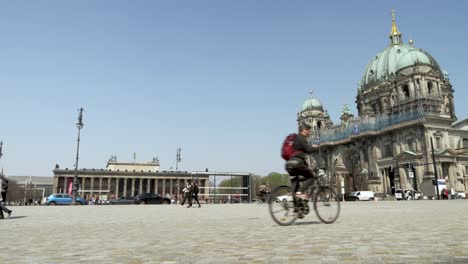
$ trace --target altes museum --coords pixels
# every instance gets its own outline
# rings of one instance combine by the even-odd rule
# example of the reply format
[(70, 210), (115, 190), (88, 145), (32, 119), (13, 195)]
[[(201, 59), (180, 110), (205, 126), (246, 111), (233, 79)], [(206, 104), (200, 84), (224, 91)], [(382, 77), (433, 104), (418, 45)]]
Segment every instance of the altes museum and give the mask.
[[(435, 195), (434, 178), (444, 179), (447, 188), (463, 192), (467, 191), (468, 169), (468, 119), (457, 122), (454, 103), (454, 92), (447, 72), (443, 71), (435, 59), (426, 51), (413, 45), (413, 40), (405, 44), (399, 31), (393, 14), (391, 31), (389, 35), (389, 46), (371, 58), (360, 81), (356, 96), (357, 118), (346, 105), (341, 114), (339, 125), (334, 125), (323, 105), (312, 95), (303, 104), (297, 118), (298, 123), (307, 123), (314, 128), (309, 140), (320, 142), (320, 154), (325, 166), (332, 169), (332, 175), (336, 176), (337, 185), (342, 185), (346, 192), (357, 190), (372, 190), (378, 195), (391, 195), (398, 189), (413, 189), (429, 195)], [(432, 144), (434, 149), (435, 167), (432, 154)]]

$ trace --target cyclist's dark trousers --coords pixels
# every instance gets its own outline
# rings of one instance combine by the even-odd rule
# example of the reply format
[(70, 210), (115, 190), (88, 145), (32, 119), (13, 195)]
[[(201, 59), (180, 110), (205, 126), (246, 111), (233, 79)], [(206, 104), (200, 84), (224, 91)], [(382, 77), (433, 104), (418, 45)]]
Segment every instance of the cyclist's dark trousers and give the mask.
[(193, 200), (195, 200), (198, 205), (201, 206), (198, 199), (198, 194), (193, 194)]
[(291, 176), (303, 176), (306, 180), (302, 182), (301, 187), (300, 185), (299, 191), (303, 193), (313, 184), (315, 177), (314, 173), (310, 170), (307, 164), (303, 160), (299, 159), (296, 159), (286, 164), (286, 169)]

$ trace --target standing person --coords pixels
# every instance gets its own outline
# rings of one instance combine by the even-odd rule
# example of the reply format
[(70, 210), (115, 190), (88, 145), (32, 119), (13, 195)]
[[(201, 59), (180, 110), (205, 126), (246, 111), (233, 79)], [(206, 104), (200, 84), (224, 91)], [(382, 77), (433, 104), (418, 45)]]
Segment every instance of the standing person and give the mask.
[(7, 216), (10, 217), (12, 212), (12, 210), (9, 210), (5, 205), (4, 207), (3, 203), (6, 203), (6, 199), (8, 187), (8, 181), (3, 174), (0, 174), (0, 183), (1, 185), (0, 189), (1, 193), (0, 206), (0, 219), (3, 219), (4, 217), (3, 212), (5, 212), (9, 215)]
[(186, 185), (186, 186), (183, 190), (184, 194), (184, 198), (181, 204), (182, 207), (187, 199), (189, 204), (187, 207), (188, 208), (190, 208), (192, 205), (192, 199), (193, 187), (190, 180), (189, 180)]
[(198, 198), (199, 190), (198, 183), (196, 182), (194, 182), (193, 187), (193, 198), (198, 204), (200, 209), (201, 205), (199, 202)]
[(258, 188), (258, 194), (257, 194), (259, 198), (262, 202), (265, 202), (266, 201), (267, 187), (265, 183), (263, 182)]

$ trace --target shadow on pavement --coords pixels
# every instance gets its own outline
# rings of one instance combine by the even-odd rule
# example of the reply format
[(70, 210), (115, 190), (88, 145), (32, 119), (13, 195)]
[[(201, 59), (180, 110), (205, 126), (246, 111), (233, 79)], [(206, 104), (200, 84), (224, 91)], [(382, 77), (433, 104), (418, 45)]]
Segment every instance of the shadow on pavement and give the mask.
[(316, 224), (320, 224), (323, 222), (317, 221), (310, 221), (306, 222), (296, 222), (295, 225), (307, 225)]
[(1, 220), (15, 219), (18, 219), (25, 218), (28, 216), (13, 216), (9, 217), (5, 217), (4, 219)]

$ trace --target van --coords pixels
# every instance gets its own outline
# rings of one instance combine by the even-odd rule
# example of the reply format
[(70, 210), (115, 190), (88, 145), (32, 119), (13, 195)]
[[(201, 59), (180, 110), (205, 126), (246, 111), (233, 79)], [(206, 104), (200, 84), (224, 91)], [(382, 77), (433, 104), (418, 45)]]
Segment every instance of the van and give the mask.
[(354, 196), (360, 201), (368, 201), (373, 200), (375, 199), (373, 191), (356, 191), (358, 192), (354, 192)]

